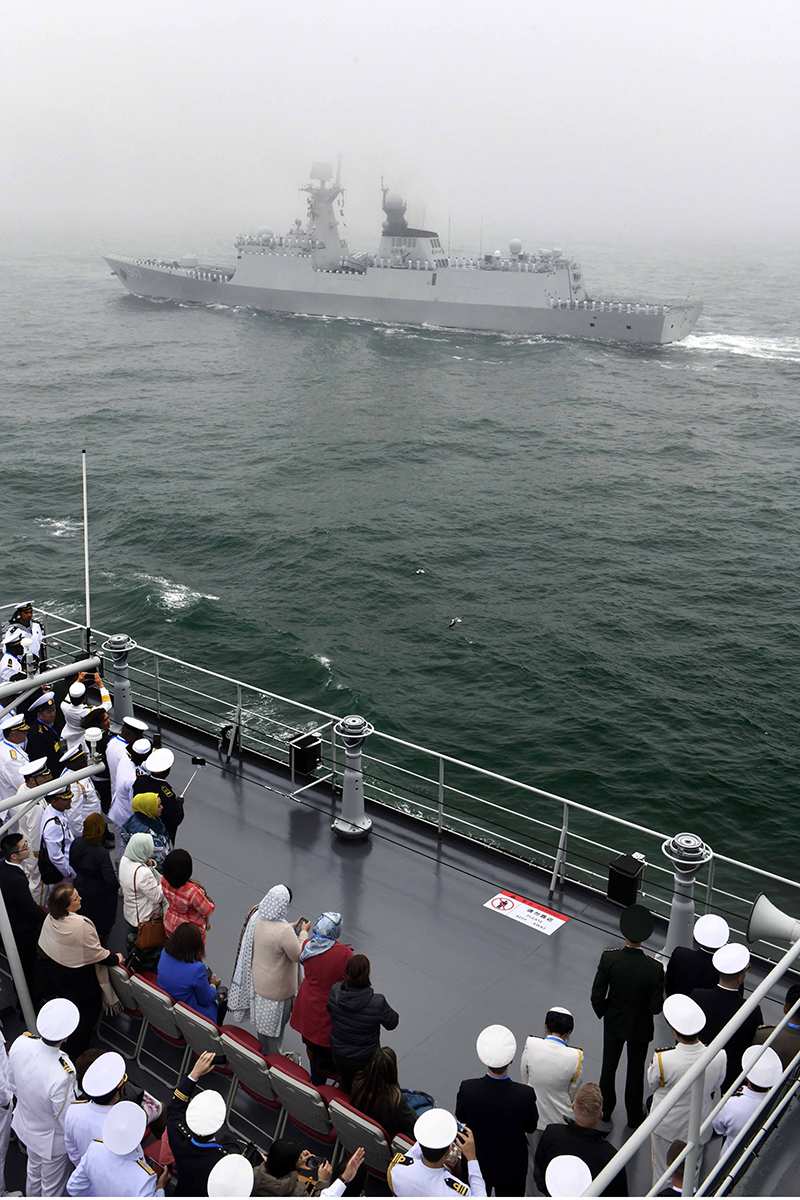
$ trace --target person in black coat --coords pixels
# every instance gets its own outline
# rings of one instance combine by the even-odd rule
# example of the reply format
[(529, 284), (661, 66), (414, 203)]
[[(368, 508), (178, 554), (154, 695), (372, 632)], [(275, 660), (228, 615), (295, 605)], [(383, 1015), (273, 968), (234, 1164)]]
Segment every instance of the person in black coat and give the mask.
[(116, 920), (119, 883), (109, 854), (102, 844), (106, 828), (105, 819), (99, 814), (91, 814), (84, 820), (82, 835), (74, 840), (69, 851), (69, 863), (75, 873), (75, 885), (81, 897), (81, 914), (94, 922), (101, 943), (105, 946)]
[(53, 691), (48, 691), (34, 699), (30, 705), (28, 718), (30, 726), (26, 747), (26, 752), (32, 762), (41, 757), (45, 757), (51, 774), (55, 779), (61, 774), (63, 769), (60, 760), (66, 749), (66, 740), (57, 729), (55, 723), (56, 711)]
[[(594, 1179), (615, 1156), (616, 1150), (605, 1141), (607, 1134), (597, 1128), (603, 1109), (603, 1095), (597, 1084), (587, 1084), (580, 1088), (572, 1105), (575, 1119), (565, 1124), (550, 1124), (544, 1130), (534, 1155), (534, 1181), (539, 1191), (544, 1195), (549, 1195), (545, 1182), (546, 1169), (552, 1160), (562, 1155), (571, 1155), (582, 1159), (588, 1166)], [(628, 1196), (626, 1172), (624, 1166), (602, 1194), (609, 1196)]]
[(379, 1046), (381, 1025), (388, 1030), (396, 1029), (400, 1018), (382, 995), (374, 992), (370, 983), (370, 964), (366, 955), (356, 954), (348, 960), (345, 970), (345, 980), (332, 986), (326, 1006), (331, 1018), (331, 1050), (339, 1075), (340, 1088), (350, 1094), (354, 1076), (366, 1066)]
[[(219, 1093), (211, 1089), (195, 1094), (199, 1080), (214, 1069), (214, 1052), (204, 1052), (199, 1056), (190, 1073), (180, 1080), (167, 1107), (166, 1113), (168, 1142), (174, 1158), (177, 1175), (176, 1196), (206, 1196), (208, 1192), (208, 1177), (213, 1167), (224, 1155), (241, 1153), (242, 1146), (238, 1142), (221, 1140), (225, 1124), (225, 1100)], [(199, 1109), (192, 1104), (193, 1100), (202, 1102)]]
[(30, 988), (32, 983), (32, 971), (37, 953), (38, 939), (46, 913), (34, 900), (31, 894), (26, 873), (22, 864), (30, 855), (30, 849), (27, 842), (20, 833), (5, 834), (0, 843), (0, 887), (5, 903), (24, 973)]
[(153, 750), (144, 763), (145, 772), (138, 776), (134, 784), (133, 795), (150, 792), (155, 793), (159, 796), (162, 806), (161, 819), (166, 828), (173, 846), (177, 845), (177, 833), (179, 825), (183, 822), (185, 814), (183, 797), (177, 795), (168, 781), (167, 777), (174, 762), (174, 753), (166, 748), (158, 748)]
[[(744, 1004), (743, 986), (750, 960), (750, 954), (746, 947), (740, 944), (729, 943), (715, 953), (713, 962), (718, 974), (718, 985), (713, 988), (694, 990), (690, 997), (703, 1009), (707, 1023), (699, 1035), (703, 1043), (709, 1045)], [(763, 1022), (761, 1007), (757, 1006), (739, 1029), (733, 1034), (724, 1047), (727, 1057), (727, 1071), (722, 1086), (724, 1092), (742, 1070), (742, 1055), (745, 1049), (753, 1043), (757, 1029)]]
[(727, 943), (729, 938), (729, 926), (724, 919), (713, 914), (706, 914), (696, 921), (693, 933), (696, 948), (676, 947), (673, 951), (666, 969), (665, 980), (665, 992), (667, 996), (677, 993), (690, 996), (693, 990), (700, 988), (714, 988), (717, 983), (718, 973), (713, 965), (712, 959), (716, 950)]
[(600, 1083), (604, 1101), (603, 1119), (610, 1120), (616, 1103), (616, 1073), (623, 1048), (627, 1046), (627, 1068), (625, 1098), (628, 1125), (635, 1129), (644, 1119), (643, 1105), (644, 1079), (649, 1045), (654, 1033), (653, 1016), (661, 1011), (663, 1004), (664, 971), (660, 963), (643, 952), (641, 945), (653, 932), (654, 918), (644, 906), (630, 905), (620, 915), (620, 929), (626, 940), (626, 947), (609, 949), (602, 953), (591, 992), (591, 1002), (596, 1015), (604, 1020), (602, 1065)]
[(511, 1080), (508, 1071), (516, 1056), (517, 1044), (513, 1033), (502, 1025), (493, 1025), (483, 1030), (477, 1040), (476, 1048), (479, 1059), (488, 1069), (484, 1076), (462, 1081), (458, 1092), (455, 1114), (473, 1133), (478, 1161), (489, 1195), (493, 1187), (497, 1196), (524, 1196), (528, 1169), (528, 1146), (527, 1135), (535, 1131), (539, 1119), (534, 1088)]

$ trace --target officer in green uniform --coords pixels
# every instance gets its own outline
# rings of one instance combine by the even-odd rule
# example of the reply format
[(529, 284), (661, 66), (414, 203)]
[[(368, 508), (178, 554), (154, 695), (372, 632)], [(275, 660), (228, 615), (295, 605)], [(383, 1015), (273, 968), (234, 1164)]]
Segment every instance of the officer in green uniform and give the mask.
[(653, 933), (654, 917), (644, 906), (631, 905), (620, 916), (620, 930), (626, 941), (626, 946), (603, 951), (591, 991), (591, 1003), (595, 1012), (604, 1022), (603, 1055), (600, 1085), (603, 1096), (603, 1120), (610, 1120), (616, 1101), (615, 1078), (623, 1047), (627, 1044), (627, 1069), (625, 1099), (628, 1126), (637, 1128), (644, 1118), (643, 1105), (644, 1077), (649, 1045), (654, 1035), (653, 1015), (662, 1011), (664, 995), (664, 972), (661, 963), (641, 950), (641, 944)]

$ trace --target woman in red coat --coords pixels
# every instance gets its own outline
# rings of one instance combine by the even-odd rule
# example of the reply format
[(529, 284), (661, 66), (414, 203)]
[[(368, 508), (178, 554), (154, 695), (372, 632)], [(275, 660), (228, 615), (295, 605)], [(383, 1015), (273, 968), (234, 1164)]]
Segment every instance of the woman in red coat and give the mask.
[(331, 1021), (327, 1008), (329, 993), (333, 984), (344, 981), (346, 964), (353, 954), (352, 948), (339, 942), (342, 928), (342, 915), (334, 912), (326, 912), (321, 915), (314, 925), (300, 957), (304, 972), (304, 976), (295, 1000), (290, 1025), (302, 1035), (309, 1057), (312, 1083), (319, 1084), (335, 1073), (330, 1050)]

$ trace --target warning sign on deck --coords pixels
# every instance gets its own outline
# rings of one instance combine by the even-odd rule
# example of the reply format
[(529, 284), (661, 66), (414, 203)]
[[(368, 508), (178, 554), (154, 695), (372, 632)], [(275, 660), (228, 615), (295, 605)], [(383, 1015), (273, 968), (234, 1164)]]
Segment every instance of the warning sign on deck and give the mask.
[(507, 891), (502, 891), (485, 903), (484, 907), (491, 908), (498, 912), (549, 936), (569, 920), (567, 916), (548, 909), (530, 900)]

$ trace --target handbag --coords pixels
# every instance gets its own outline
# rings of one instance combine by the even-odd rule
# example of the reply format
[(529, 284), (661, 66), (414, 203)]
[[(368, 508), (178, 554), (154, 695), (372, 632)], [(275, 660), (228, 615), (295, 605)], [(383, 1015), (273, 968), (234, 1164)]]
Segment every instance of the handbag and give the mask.
[[(159, 911), (149, 917), (146, 921), (138, 923), (138, 928), (136, 942), (137, 949), (145, 950), (159, 948), (163, 948), (168, 940), (168, 935), (164, 925), (163, 916)], [(141, 866), (136, 866), (133, 879), (135, 904), (138, 918), (138, 900), (136, 888), (136, 876)]]
[[(44, 884), (53, 885), (62, 882), (64, 877), (59, 869), (53, 864), (48, 852), (44, 838), (42, 835), (38, 861), (40, 877)], [(57, 818), (53, 817), (48, 819), (42, 829), (43, 836), (45, 826), (55, 821), (62, 829), (62, 842), (61, 851), (63, 856), (66, 847), (65, 832)]]

